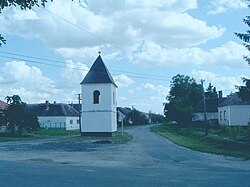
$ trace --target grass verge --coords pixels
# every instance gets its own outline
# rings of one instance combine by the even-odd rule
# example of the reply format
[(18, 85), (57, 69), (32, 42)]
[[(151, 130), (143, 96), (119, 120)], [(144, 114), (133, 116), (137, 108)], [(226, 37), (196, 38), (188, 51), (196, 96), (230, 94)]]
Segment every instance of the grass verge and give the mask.
[(151, 127), (151, 130), (179, 145), (185, 147), (198, 151), (210, 153), (219, 154), (237, 157), (241, 157), (246, 159), (250, 159), (250, 142), (248, 137), (237, 140), (237, 138), (233, 138), (230, 136), (226, 136), (226, 134), (217, 133), (216, 131), (210, 132), (208, 136), (204, 136), (204, 133), (199, 130), (195, 129), (182, 129), (166, 124), (162, 125)]
[(4, 132), (0, 133), (0, 142), (13, 141), (21, 141), (28, 140), (41, 139), (57, 137), (65, 137), (69, 136), (80, 135), (79, 136), (71, 137), (65, 139), (59, 140), (57, 141), (72, 142), (76, 142), (90, 140), (100, 140), (109, 141), (113, 143), (119, 144), (126, 143), (132, 140), (132, 135), (131, 135), (126, 132), (124, 132), (123, 137), (119, 128), (118, 131), (114, 133), (112, 137), (91, 137), (81, 136), (79, 130), (75, 130), (67, 131), (63, 129), (40, 129), (40, 130), (30, 133), (24, 132), (25, 133), (21, 136), (11, 136), (8, 132)]
[(122, 133), (118, 131), (118, 132), (113, 133), (113, 136), (111, 137), (100, 137), (84, 136), (80, 136), (64, 139), (59, 141), (68, 142), (78, 142), (90, 140), (94, 140), (99, 141), (108, 142), (116, 144), (123, 144), (128, 142), (132, 140), (133, 136), (126, 132), (123, 133), (123, 137), (122, 134)]
[(58, 137), (74, 135), (78, 135), (80, 134), (79, 130), (65, 131), (67, 130), (61, 129), (42, 129), (32, 132), (29, 133), (29, 132), (24, 131), (22, 135), (20, 136), (15, 135), (11, 135), (10, 132), (1, 132), (0, 135), (0, 142), (13, 141), (22, 141), (27, 140), (42, 139), (47, 138)]

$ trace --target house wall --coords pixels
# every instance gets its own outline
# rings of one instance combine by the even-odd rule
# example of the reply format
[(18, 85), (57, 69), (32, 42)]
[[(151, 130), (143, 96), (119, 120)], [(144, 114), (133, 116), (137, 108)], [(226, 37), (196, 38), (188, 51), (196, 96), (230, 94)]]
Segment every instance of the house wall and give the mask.
[(231, 126), (236, 126), (238, 125), (247, 126), (249, 121), (250, 121), (250, 105), (231, 105), (233, 106), (229, 106), (219, 107), (218, 110), (219, 123)]
[[(38, 120), (41, 128), (50, 128), (63, 129), (70, 130), (79, 129), (79, 124), (77, 123), (79, 118), (78, 117), (74, 117), (58, 116), (38, 116)], [(72, 121), (72, 125), (71, 123)]]
[[(117, 131), (116, 104), (116, 87), (112, 84), (107, 83), (109, 84), (83, 84), (82, 87), (82, 99), (83, 97), (82, 104), (82, 129), (81, 127), (82, 132), (113, 132)], [(99, 104), (94, 104), (93, 101), (93, 92), (97, 89), (100, 93), (100, 100)]]
[[(194, 115), (192, 119), (192, 121), (204, 121), (204, 113), (194, 113)], [(216, 112), (207, 112), (206, 114), (207, 120), (218, 119), (218, 113)]]
[(223, 106), (225, 107), (218, 107), (218, 120), (219, 124), (228, 125), (229, 125), (230, 117), (229, 119), (230, 112), (230, 108), (227, 106)]

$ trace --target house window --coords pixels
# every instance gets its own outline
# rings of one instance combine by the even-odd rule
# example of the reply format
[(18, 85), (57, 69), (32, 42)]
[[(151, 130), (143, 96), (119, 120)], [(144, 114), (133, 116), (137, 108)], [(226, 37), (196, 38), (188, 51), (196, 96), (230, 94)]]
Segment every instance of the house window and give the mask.
[(226, 120), (226, 111), (224, 111), (224, 120)]
[(220, 111), (220, 120), (222, 120), (222, 111)]
[(79, 124), (79, 120), (77, 120), (77, 124)]
[(73, 120), (70, 120), (70, 124), (73, 124)]
[(100, 100), (100, 91), (96, 90), (93, 92), (93, 103), (95, 104), (99, 104)]
[(115, 105), (115, 92), (113, 92), (113, 105)]

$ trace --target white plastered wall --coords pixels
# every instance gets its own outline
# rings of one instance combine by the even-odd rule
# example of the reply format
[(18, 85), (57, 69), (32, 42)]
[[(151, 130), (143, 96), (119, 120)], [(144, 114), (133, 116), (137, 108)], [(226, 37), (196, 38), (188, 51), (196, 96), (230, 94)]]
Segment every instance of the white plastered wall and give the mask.
[[(82, 132), (113, 132), (117, 131), (116, 108), (116, 87), (112, 84), (107, 83), (105, 84), (83, 84), (82, 87), (82, 125), (82, 129), (81, 127)], [(97, 89), (100, 93), (100, 100), (99, 104), (94, 104), (93, 101), (93, 92)]]

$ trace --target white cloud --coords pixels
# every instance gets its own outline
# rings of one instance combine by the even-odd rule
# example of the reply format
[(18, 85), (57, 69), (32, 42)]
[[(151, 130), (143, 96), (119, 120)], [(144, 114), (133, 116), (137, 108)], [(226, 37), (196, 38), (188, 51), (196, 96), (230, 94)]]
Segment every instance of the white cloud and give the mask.
[(214, 15), (227, 12), (228, 11), (235, 9), (240, 9), (247, 8), (247, 1), (243, 0), (213, 0), (211, 1), (210, 2), (210, 11), (209, 9), (208, 14)]
[(32, 87), (34, 88), (38, 91), (52, 93), (57, 93), (58, 91), (55, 87), (55, 82), (42, 75), (42, 74), (41, 70), (36, 67), (32, 66), (31, 67), (27, 65), (24, 61), (13, 61), (9, 62), (6, 62), (4, 67), (0, 70), (1, 72), (1, 78), (2, 82), (0, 82), (0, 84), (19, 86)]
[(134, 90), (130, 89), (127, 91), (131, 94), (134, 94), (136, 92)]
[(119, 97), (118, 100), (121, 101), (126, 101), (127, 99), (127, 97)]
[(193, 77), (197, 80), (205, 79), (205, 83), (204, 88), (207, 88), (209, 83), (216, 87), (217, 91), (222, 90), (225, 96), (225, 94), (229, 94), (229, 93), (237, 91), (235, 88), (236, 85), (242, 85), (241, 76), (236, 77), (230, 76), (226, 76), (218, 74), (212, 73), (214, 72), (201, 71), (193, 70), (191, 73)]
[(2, 68), (0, 70), (0, 83), (1, 87), (0, 92), (0, 97), (4, 98), (8, 95), (11, 95), (16, 94), (20, 95), (23, 100), (28, 102), (30, 101), (34, 101), (34, 99), (38, 100), (42, 100), (46, 99), (52, 94), (57, 94), (62, 91), (56, 87), (56, 83), (52, 80), (46, 77), (42, 74), (41, 70), (36, 67), (32, 66), (31, 67), (27, 65), (24, 61), (9, 61), (11, 62), (6, 62)]
[(62, 85), (65, 89), (68, 88), (75, 88), (79, 87), (81, 82), (87, 73), (89, 69), (86, 65), (79, 62), (74, 62), (71, 60), (67, 60), (65, 63), (66, 68), (62, 68), (61, 73), (62, 79), (63, 77), (63, 85)]
[(169, 90), (170, 89), (162, 85), (156, 85), (149, 83), (145, 83), (147, 84), (141, 84), (139, 88), (138, 88), (139, 90), (142, 89), (150, 90), (157, 94), (161, 96), (165, 96), (164, 97), (168, 94)]
[(231, 68), (243, 68), (247, 67), (247, 63), (243, 60), (242, 56), (248, 54), (248, 52), (243, 46), (232, 41), (230, 41), (225, 44), (219, 47), (214, 48), (207, 51), (196, 47), (178, 49), (180, 48), (165, 48), (153, 42), (145, 42), (141, 48), (141, 52), (134, 54), (130, 60), (137, 64), (144, 64), (152, 66), (165, 66), (176, 67), (185, 65), (192, 66), (211, 66), (215, 65), (219, 66), (223, 66)]
[(22, 21), (23, 20), (33, 20), (40, 19), (37, 15), (34, 10), (28, 10), (24, 11), (19, 9), (13, 9), (13, 18), (16, 20)]
[[(96, 52), (101, 48), (108, 48), (106, 54), (115, 54), (122, 49), (128, 52), (135, 46), (139, 45), (143, 41), (151, 41), (160, 45), (166, 45), (169, 47), (185, 47), (194, 46), (205, 43), (208, 41), (220, 37), (226, 29), (215, 26), (210, 26), (204, 21), (194, 18), (187, 13), (188, 10), (197, 8), (197, 0), (168, 0), (170, 1), (160, 0), (154, 1), (150, 0), (146, 1), (131, 0), (115, 1), (117, 0), (103, 1), (97, 0), (89, 1), (85, 4), (85, 8), (79, 5), (78, 1), (68, 1), (56, 1), (51, 3), (47, 3), (46, 7), (50, 12), (37, 7), (35, 10), (30, 12), (32, 20), (20, 19), (18, 11), (13, 7), (4, 10), (0, 19), (1, 25), (0, 31), (4, 34), (17, 35), (25, 37), (35, 37), (41, 39), (49, 48), (53, 48), (60, 54), (72, 60), (75, 53), (81, 58), (91, 55), (96, 56)], [(60, 16), (60, 18), (52, 14)]]
[(134, 81), (126, 75), (124, 74), (120, 74), (122, 75), (114, 76), (114, 80), (118, 87), (120, 88), (127, 87), (134, 83)]

